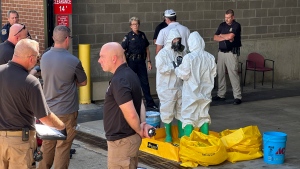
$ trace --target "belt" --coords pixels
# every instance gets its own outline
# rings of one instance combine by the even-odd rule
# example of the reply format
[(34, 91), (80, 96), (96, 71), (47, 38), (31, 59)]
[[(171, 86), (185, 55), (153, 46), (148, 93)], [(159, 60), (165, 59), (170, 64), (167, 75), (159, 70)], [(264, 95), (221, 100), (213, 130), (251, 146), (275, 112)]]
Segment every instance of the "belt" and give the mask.
[[(22, 131), (0, 131), (0, 136), (13, 136), (17, 137), (18, 136), (22, 136)], [(30, 130), (30, 135), (33, 134), (35, 134), (35, 130)]]
[(145, 56), (147, 55), (143, 54), (127, 54), (128, 58), (133, 60), (136, 59), (145, 59), (146, 57)]
[(228, 53), (233, 52), (231, 50), (227, 51), (228, 50), (219, 50), (219, 51), (224, 53)]
[(1, 134), (0, 135), (3, 136), (22, 136), (22, 131), (0, 131)]

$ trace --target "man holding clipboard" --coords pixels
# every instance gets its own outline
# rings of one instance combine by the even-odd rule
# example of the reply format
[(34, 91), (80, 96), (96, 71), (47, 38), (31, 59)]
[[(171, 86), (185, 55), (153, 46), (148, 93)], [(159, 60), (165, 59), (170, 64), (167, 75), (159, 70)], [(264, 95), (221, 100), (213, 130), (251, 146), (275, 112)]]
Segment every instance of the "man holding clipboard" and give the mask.
[(16, 44), (12, 60), (6, 64), (0, 65), (0, 146), (0, 169), (17, 168), (32, 168), (34, 161), (34, 154), (36, 154), (36, 140), (35, 117), (41, 121), (45, 125), (56, 128), (58, 130), (65, 130), (65, 125), (55, 114), (50, 111), (43, 93), (41, 85), (38, 79), (28, 73), (36, 64), (39, 54), (39, 45), (36, 41), (28, 39), (22, 39)]

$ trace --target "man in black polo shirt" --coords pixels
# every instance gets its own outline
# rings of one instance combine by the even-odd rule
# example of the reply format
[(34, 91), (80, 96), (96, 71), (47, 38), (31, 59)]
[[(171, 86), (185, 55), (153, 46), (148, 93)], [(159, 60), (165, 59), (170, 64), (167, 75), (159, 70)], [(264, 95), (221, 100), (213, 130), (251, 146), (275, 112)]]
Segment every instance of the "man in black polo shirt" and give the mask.
[(217, 63), (218, 85), (218, 91), (217, 96), (213, 97), (212, 100), (219, 101), (224, 101), (225, 99), (226, 87), (225, 70), (227, 66), (227, 68), (233, 92), (234, 100), (233, 104), (238, 105), (242, 103), (241, 99), (242, 99), (239, 76), (238, 73), (238, 56), (240, 55), (241, 39), (241, 25), (234, 20), (234, 11), (230, 9), (225, 12), (225, 21), (220, 24), (214, 36), (215, 41), (219, 42), (219, 49)]
[[(39, 80), (27, 72), (36, 64), (39, 53), (39, 49), (38, 42), (28, 39), (24, 39), (19, 41), (16, 45), (12, 61), (10, 61), (6, 64), (0, 65), (0, 115), (0, 161), (0, 168), (3, 169), (14, 168), (18, 169), (25, 168), (31, 168), (33, 163), (33, 154), (36, 149), (35, 117), (40, 120), (44, 124), (53, 127), (59, 130), (65, 129), (65, 125), (55, 114), (51, 112), (46, 102)], [(29, 129), (28, 139), (24, 139), (22, 129)]]
[(124, 51), (121, 45), (115, 42), (111, 42), (104, 45), (103, 46), (100, 51), (100, 57), (98, 61), (104, 71), (113, 73), (113, 77), (110, 81), (109, 87), (106, 91), (103, 113), (104, 130), (106, 134), (108, 149), (108, 168), (137, 168), (138, 160), (138, 153), (142, 138), (147, 137), (149, 138), (148, 133), (148, 129), (152, 127), (144, 122), (145, 116), (145, 108), (142, 101), (142, 96), (140, 82), (138, 76), (134, 73), (132, 69), (128, 67), (124, 59)]
[(0, 65), (3, 64), (7, 63), (8, 61), (12, 59), (14, 51), (15, 45), (16, 45), (18, 41), (27, 37), (28, 32), (25, 25), (19, 24), (15, 24), (10, 27), (10, 31), (8, 39), (4, 42), (0, 44)]

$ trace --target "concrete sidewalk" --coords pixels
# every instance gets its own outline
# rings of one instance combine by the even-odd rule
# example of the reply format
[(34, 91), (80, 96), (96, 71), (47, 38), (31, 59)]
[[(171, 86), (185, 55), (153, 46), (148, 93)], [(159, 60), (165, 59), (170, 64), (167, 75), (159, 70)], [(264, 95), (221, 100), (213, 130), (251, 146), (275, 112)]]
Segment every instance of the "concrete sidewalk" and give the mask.
[[(274, 85), (274, 89), (272, 89), (268, 83), (263, 86), (257, 85), (257, 89), (253, 89), (253, 85), (244, 86), (243, 97), (243, 103), (240, 105), (233, 105), (232, 91), (227, 92), (227, 100), (223, 102), (213, 102), (209, 111), (212, 121), (210, 126), (210, 130), (218, 132), (228, 129), (236, 129), (251, 125), (257, 125), (262, 135), (267, 131), (278, 131), (285, 132), (288, 136), (286, 148), (286, 152), (285, 163), (281, 165), (270, 165), (265, 163), (262, 158), (254, 160), (234, 163), (226, 162), (216, 166), (210, 166), (205, 168), (215, 168), (221, 169), (230, 168), (273, 168), (294, 169), (299, 168), (300, 160), (299, 158), (300, 154), (299, 138), (300, 130), (299, 115), (300, 105), (300, 81), (294, 81)], [(96, 103), (98, 104), (84, 105), (80, 105), (79, 118), (80, 132), (89, 134), (100, 138), (105, 139), (105, 135), (103, 127), (102, 114), (103, 103)], [(165, 164), (167, 160), (163, 160), (164, 162), (155, 161), (154, 163), (144, 162), (140, 165), (149, 169), (154, 168), (170, 168)], [(177, 165), (171, 168), (181, 168), (181, 166)], [(216, 93), (216, 90), (213, 90), (213, 97)], [(199, 168), (204, 168), (200, 166)]]

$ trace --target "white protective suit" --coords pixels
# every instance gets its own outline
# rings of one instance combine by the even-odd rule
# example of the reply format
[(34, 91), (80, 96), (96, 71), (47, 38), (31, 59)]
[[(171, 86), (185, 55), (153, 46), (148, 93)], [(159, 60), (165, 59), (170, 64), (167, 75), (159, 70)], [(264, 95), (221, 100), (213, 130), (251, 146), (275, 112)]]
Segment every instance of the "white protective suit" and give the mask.
[(175, 69), (175, 72), (178, 77), (184, 80), (183, 84), (182, 93), (182, 107), (181, 116), (183, 117), (182, 124), (184, 128), (187, 124), (191, 124), (194, 127), (201, 127), (205, 122), (210, 123), (211, 121), (210, 117), (208, 113), (210, 107), (211, 97), (211, 92), (214, 86), (214, 79), (216, 75), (216, 68), (215, 57), (211, 54), (205, 51), (204, 52), (205, 44), (203, 39), (198, 32), (194, 32), (189, 35), (188, 42), (189, 49), (191, 53), (185, 55), (180, 66)]
[(176, 38), (181, 38), (179, 32), (176, 28), (172, 28), (169, 32), (166, 44), (163, 48), (155, 57), (156, 61), (156, 69), (157, 67), (156, 76), (156, 88), (157, 92), (160, 102), (160, 109), (161, 119), (163, 123), (171, 123), (174, 117), (179, 120), (182, 119), (180, 114), (181, 110), (182, 97), (181, 93), (183, 81), (175, 75), (173, 61), (177, 62), (176, 60), (177, 56), (183, 56), (183, 52), (176, 52), (171, 48), (172, 44), (172, 40)]

